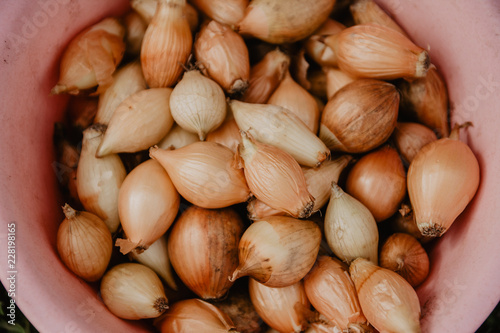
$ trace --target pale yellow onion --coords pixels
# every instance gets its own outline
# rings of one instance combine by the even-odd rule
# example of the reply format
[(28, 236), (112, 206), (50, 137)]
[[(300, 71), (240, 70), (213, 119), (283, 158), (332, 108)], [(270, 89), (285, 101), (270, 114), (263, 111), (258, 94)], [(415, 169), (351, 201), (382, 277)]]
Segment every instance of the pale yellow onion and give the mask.
[(136, 62), (132, 62), (117, 70), (113, 76), (113, 82), (106, 91), (99, 96), (98, 110), (94, 119), (94, 123), (99, 123), (108, 125), (113, 114), (119, 105), (128, 97), (147, 88), (146, 82), (142, 73), (142, 69), (140, 63)]
[(91, 213), (83, 211), (76, 211), (66, 203), (63, 208), (65, 218), (58, 228), (57, 239), (57, 248), (60, 258), (69, 269), (78, 276), (86, 280), (91, 282), (99, 280), (105, 272), (110, 260), (112, 251), (112, 241), (111, 234), (106, 225), (99, 217)]
[(96, 124), (90, 127), (83, 132), (82, 148), (79, 162), (77, 170), (77, 177), (76, 184), (79, 198), (85, 210), (93, 213), (101, 218), (106, 224), (111, 232), (115, 232), (120, 224), (118, 210), (118, 198), (121, 185), (126, 176), (126, 170), (119, 156), (115, 154), (111, 154), (101, 158), (96, 158), (96, 152), (102, 140), (104, 129), (104, 125)]
[(269, 99), (268, 104), (276, 105), (285, 108), (295, 114), (313, 133), (317, 133), (319, 124), (319, 108), (317, 103), (313, 96), (310, 93), (292, 79), (289, 71), (287, 71), (284, 78)]
[(150, 88), (158, 88), (169, 87), (175, 84), (183, 71), (183, 64), (185, 64), (191, 52), (192, 42), (192, 36), (188, 21), (184, 13), (186, 4), (186, 0), (159, 0), (156, 12), (146, 31), (143, 41), (141, 51), (141, 62), (144, 76)]
[(330, 14), (336, 1), (334, 0), (321, 0), (310, 2), (306, 2), (299, 0), (280, 0), (276, 1), (258, 0), (252, 0), (246, 10), (242, 20), (239, 24), (239, 32), (243, 35), (255, 37), (273, 44), (278, 44), (295, 42), (308, 36), (321, 26)]
[(331, 67), (324, 68), (326, 75), (326, 92), (328, 100), (332, 98), (335, 94), (335, 93), (346, 85), (354, 81), (356, 78), (344, 72), (339, 69)]
[(234, 152), (236, 152), (241, 141), (241, 137), (239, 128), (237, 124), (231, 111), (229, 110), (224, 121), (216, 130), (209, 133), (206, 138), (206, 141), (211, 142), (216, 142), (221, 144), (229, 148)]
[(242, 170), (236, 168), (234, 164), (234, 154), (228, 147), (212, 142), (197, 142), (176, 150), (166, 150), (155, 148), (150, 148), (150, 156), (159, 161), (166, 170), (179, 193), (187, 200), (196, 205), (205, 208), (221, 208), (246, 201), (251, 195)]
[(383, 81), (367, 79), (360, 79), (352, 82), (340, 89), (327, 103), (322, 114), (319, 136), (331, 150), (353, 153), (359, 153), (371, 150), (382, 144), (390, 137), (397, 123), (398, 110), (400, 97), (394, 85)]
[(171, 128), (174, 122), (169, 105), (172, 92), (172, 88), (154, 88), (140, 91), (126, 98), (117, 108), (113, 114), (97, 152), (97, 156), (100, 157), (113, 153), (132, 152), (137, 152), (146, 149), (155, 144), (165, 136)]
[(207, 75), (217, 82), (227, 92), (231, 94), (244, 92), (248, 86), (250, 71), (249, 55), (247, 47), (242, 37), (225, 25), (212, 20), (211, 22), (201, 28), (193, 47), (195, 56), (201, 70)]
[(480, 170), (478, 160), (468, 145), (458, 140), (444, 138), (428, 144), (421, 149), (411, 163), (407, 174), (409, 196), (414, 212), (417, 225), (424, 236), (438, 237), (444, 234), (473, 198), (479, 185), (480, 177)]
[(325, 236), (329, 246), (336, 256), (345, 262), (349, 263), (359, 257), (365, 258), (374, 263), (378, 262), (377, 256), (379, 235), (376, 222), (369, 210), (360, 202), (345, 192), (335, 183), (333, 183), (330, 201), (327, 208), (324, 221)]
[(286, 287), (278, 288), (274, 288), (268, 287), (251, 278), (249, 280), (249, 292), (252, 303), (255, 309), (265, 323), (280, 332), (300, 332), (306, 328), (308, 317), (311, 313), (309, 300), (306, 295), (302, 281)]
[(361, 307), (364, 314), (370, 323), (380, 332), (391, 332), (420, 333), (421, 331), (419, 320), (420, 318), (420, 306), (419, 299), (415, 291), (407, 281), (395, 272), (382, 268), (363, 258), (358, 258), (351, 264), (349, 269), (351, 278), (355, 285)]
[(322, 163), (321, 167), (315, 168), (302, 168), (306, 182), (308, 190), (315, 199), (313, 211), (318, 211), (327, 203), (330, 198), (332, 182), (338, 182), (340, 176), (343, 171), (353, 159), (351, 155), (344, 155), (332, 160), (328, 160)]
[(236, 100), (230, 100), (229, 104), (239, 128), (243, 131), (248, 131), (256, 140), (266, 144), (274, 146), (286, 152), (295, 158), (299, 164), (311, 167), (317, 167), (330, 156), (330, 151), (322, 141), (292, 112), (282, 107), (268, 104), (257, 104), (241, 102)]
[(105, 304), (112, 313), (120, 318), (134, 320), (159, 317), (168, 307), (168, 301), (165, 295), (163, 286), (161, 281), (153, 270), (143, 265), (135, 263), (124, 263), (111, 268), (104, 276), (101, 282), (100, 288), (101, 296)]
[(353, 76), (363, 78), (372, 78), (384, 80), (389, 80), (399, 78), (416, 78), (425, 77), (430, 65), (430, 59), (427, 51), (416, 45), (404, 35), (390, 28), (372, 23), (352, 26), (335, 35), (329, 37), (325, 39), (325, 43), (333, 49), (337, 56), (339, 69)]
[(294, 217), (305, 218), (311, 215), (314, 204), (314, 198), (308, 191), (304, 175), (298, 163), (294, 160), (292, 156), (276, 147), (257, 142), (245, 132), (242, 131), (242, 143), (239, 147), (238, 155), (243, 161), (244, 175), (250, 190), (256, 198), (262, 201), (273, 208), (284, 211)]
[(394, 131), (393, 134), (394, 143), (402, 157), (406, 161), (410, 163), (422, 147), (431, 142), (437, 140), (436, 134), (432, 130), (425, 126), (417, 123), (405, 122), (398, 122)]
[(226, 24), (233, 27), (237, 25), (243, 17), (245, 10), (250, 0), (191, 0), (189, 1), (202, 12), (212, 19), (221, 23)]
[(166, 311), (165, 315), (157, 325), (158, 329), (163, 333), (170, 333), (174, 332), (183, 333), (189, 333), (193, 332), (204, 333), (215, 333), (232, 332), (236, 333), (234, 324), (229, 317), (215, 306), (200, 299), (189, 299), (179, 301), (173, 304), (170, 309)]
[(306, 53), (317, 63), (322, 67), (327, 66), (337, 66), (337, 58), (335, 52), (328, 46), (324, 42), (325, 37), (336, 34), (346, 28), (342, 23), (335, 21), (331, 19), (327, 19), (323, 25), (317, 30), (305, 41), (304, 46)]
[[(130, 4), (133, 9), (140, 15), (148, 25), (151, 21), (155, 13), (159, 0), (130, 0)], [(195, 32), (198, 26), (199, 21), (198, 14), (197, 10), (193, 6), (187, 3), (184, 9), (191, 31)]]
[(276, 49), (267, 53), (261, 61), (256, 64), (251, 68), (248, 88), (245, 92), (241, 100), (245, 102), (262, 104), (266, 103), (271, 95), (284, 77), (287, 70), (290, 64), (290, 57), (278, 49)]
[(409, 234), (399, 233), (394, 233), (385, 242), (381, 248), (379, 260), (381, 267), (392, 270), (399, 274), (415, 288), (419, 285), (426, 279), (429, 272), (429, 259), (427, 253), (418, 240)]
[(242, 220), (234, 210), (229, 208), (213, 210), (205, 209), (190, 205), (177, 220), (170, 233), (168, 241), (168, 249), (172, 265), (180, 278), (187, 287), (203, 299), (219, 299), (225, 296), (233, 283), (228, 278), (238, 265), (238, 244), (244, 228)]
[(283, 216), (271, 216), (251, 224), (244, 233), (239, 243), (239, 265), (230, 278), (231, 282), (243, 276), (249, 276), (268, 287), (284, 287), (292, 285), (298, 282), (307, 274), (314, 264), (318, 253), (321, 240), (321, 230), (313, 221), (301, 220)]
[(346, 183), (346, 191), (368, 208), (377, 222), (380, 222), (392, 216), (399, 208), (401, 203), (406, 195), (406, 173), (402, 162), (397, 151), (393, 148), (389, 146), (385, 146), (377, 150), (370, 152), (357, 161), (353, 168), (349, 172)]
[(127, 45), (126, 50), (127, 53), (134, 56), (139, 56), (141, 48), (144, 35), (147, 28), (147, 24), (137, 12), (133, 11), (124, 16), (123, 20), (126, 30), (125, 40)]
[(154, 270), (167, 284), (171, 289), (176, 290), (178, 289), (174, 276), (168, 253), (167, 240), (165, 236), (161, 236), (158, 240), (151, 244), (149, 248), (143, 252), (139, 254), (133, 250), (130, 254), (130, 257), (134, 260)]
[(404, 31), (383, 9), (379, 7), (375, 1), (371, 0), (355, 0), (350, 6), (350, 11), (356, 24), (374, 23), (388, 27), (402, 34), (407, 35)]
[(349, 276), (348, 269), (346, 265), (334, 258), (326, 256), (320, 256), (312, 269), (304, 279), (304, 286), (306, 294), (311, 303), (316, 310), (322, 314), (339, 329), (343, 332), (370, 332), (367, 321), (362, 312), (358, 299), (355, 287)]
[(447, 137), (450, 131), (449, 128), (448, 109), (449, 105), (447, 88), (444, 79), (434, 66), (429, 69), (425, 78), (418, 79), (411, 82), (404, 82), (400, 84), (401, 97), (401, 110), (402, 114), (410, 117), (436, 131), (440, 137)]
[(221, 87), (213, 80), (203, 75), (198, 70), (193, 70), (185, 73), (179, 83), (174, 88), (170, 100), (170, 109), (173, 117), (176, 123), (187, 131), (198, 134), (200, 140), (205, 140), (206, 135), (221, 125), (226, 116), (226, 109), (227, 107), (224, 93)]
[(120, 190), (118, 206), (121, 223), (126, 239), (117, 239), (116, 246), (120, 246), (120, 251), (124, 254), (131, 252), (141, 253), (146, 250), (165, 233), (173, 222), (177, 214), (180, 203), (180, 198), (169, 176), (162, 166), (156, 160), (149, 160), (142, 163), (131, 171), (125, 179)]
[(188, 145), (195, 142), (199, 141), (198, 135), (187, 131), (178, 125), (174, 123), (173, 127), (171, 129), (163, 139), (158, 143), (158, 147), (162, 149), (166, 149), (171, 148), (178, 149)]
[(51, 90), (52, 94), (68, 93), (73, 94), (78, 94), (80, 90), (84, 90), (99, 86), (98, 92), (104, 91), (112, 82), (112, 75), (121, 60), (125, 50), (125, 44), (123, 40), (125, 29), (116, 18), (109, 17), (84, 30), (73, 39), (66, 48), (62, 57), (60, 64), (60, 73), (59, 80), (55, 87)]

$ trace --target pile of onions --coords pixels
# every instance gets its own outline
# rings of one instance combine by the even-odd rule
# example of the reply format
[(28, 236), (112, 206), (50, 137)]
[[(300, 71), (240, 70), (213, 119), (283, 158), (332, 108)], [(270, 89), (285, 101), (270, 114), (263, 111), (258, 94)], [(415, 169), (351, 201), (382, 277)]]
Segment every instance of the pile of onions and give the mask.
[[(84, 30), (70, 42), (61, 60), (60, 79), (52, 90), (53, 94), (71, 93), (69, 128), (57, 143), (58, 162), (68, 173), (60, 177), (66, 192), (65, 216), (57, 235), (57, 249), (63, 263), (79, 278), (98, 283), (104, 304), (118, 317), (131, 320), (155, 318), (154, 324), (162, 332), (262, 332), (266, 327), (283, 332), (420, 332), (420, 305), (414, 288), (424, 282), (430, 270), (425, 243), (444, 234), (473, 198), (480, 183), (479, 164), (471, 148), (460, 140), (460, 125), (449, 131), (447, 85), (427, 54), (372, 0), (352, 0), (351, 15), (339, 16), (333, 0), (241, 0), (231, 1), (135, 0), (125, 19), (107, 18)], [(75, 137), (84, 137), (79, 151)]]

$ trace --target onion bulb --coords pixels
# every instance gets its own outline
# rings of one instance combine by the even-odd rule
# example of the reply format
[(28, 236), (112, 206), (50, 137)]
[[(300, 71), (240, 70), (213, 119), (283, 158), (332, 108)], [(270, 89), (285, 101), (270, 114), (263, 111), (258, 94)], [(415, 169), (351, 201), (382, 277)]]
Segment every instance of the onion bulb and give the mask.
[(100, 218), (93, 214), (83, 211), (76, 211), (67, 204), (64, 205), (63, 210), (66, 217), (59, 227), (57, 235), (57, 246), (58, 252), (62, 260), (68, 268), (78, 276), (86, 280), (91, 282), (99, 280), (104, 273), (110, 261), (112, 250), (112, 241), (111, 234), (106, 225)]
[(445, 233), (459, 215), (473, 198), (479, 185), (480, 173), (478, 160), (468, 145), (458, 140), (447, 138), (443, 138), (428, 144), (421, 149), (411, 163), (408, 172), (408, 192), (415, 216), (416, 223), (424, 236), (439, 237)]
[(170, 233), (168, 243), (168, 250), (173, 267), (184, 284), (200, 297), (204, 299), (219, 299), (225, 295), (233, 283), (229, 281), (228, 277), (238, 265), (238, 244), (243, 231), (243, 223), (237, 213), (233, 210), (228, 208), (224, 209), (212, 210), (191, 206), (185, 210), (176, 222)]
[(155, 318), (161, 315), (168, 307), (168, 301), (165, 295), (163, 286), (161, 281), (153, 270), (143, 265), (135, 263), (124, 263), (111, 268), (104, 276), (101, 282), (100, 290), (103, 301), (110, 311), (118, 317), (125, 319), (135, 320), (149, 318)]
[(286, 287), (278, 288), (272, 288), (264, 285), (251, 278), (249, 280), (249, 292), (254, 308), (266, 324), (280, 332), (302, 332), (307, 326), (307, 320), (311, 313), (309, 300), (306, 295), (302, 281), (296, 283)]
[(188, 201), (200, 207), (212, 209), (217, 208), (223, 208), (235, 204), (247, 201), (250, 196), (250, 191), (247, 185), (243, 171), (234, 165), (234, 154), (229, 148), (214, 142), (197, 142), (176, 150), (165, 150), (154, 147), (150, 149), (150, 156), (158, 161), (167, 171), (178, 192)]
[(364, 258), (359, 258), (351, 263), (349, 270), (352, 279), (355, 285), (361, 307), (364, 314), (370, 323), (380, 332), (391, 332), (420, 333), (420, 305), (418, 296), (412, 286), (402, 277), (393, 271), (379, 267)]
[(239, 265), (230, 278), (231, 282), (242, 276), (249, 276), (268, 287), (285, 287), (297, 283), (306, 275), (314, 264), (318, 253), (321, 240), (321, 232), (318, 226), (314, 222), (281, 216), (271, 216), (255, 222), (246, 229), (239, 243)]
[(171, 307), (160, 320), (157, 326), (162, 333), (190, 333), (194, 332), (201, 333), (217, 333), (232, 332), (236, 333), (234, 324), (229, 317), (215, 306), (200, 299), (189, 299), (176, 302)]
[(118, 239), (115, 244), (120, 247), (120, 251), (124, 254), (134, 251), (139, 254), (145, 250), (165, 233), (173, 222), (177, 214), (180, 202), (180, 198), (169, 176), (162, 166), (156, 160), (149, 160), (144, 162), (131, 171), (126, 177), (119, 194), (119, 210), (120, 218), (126, 239)]

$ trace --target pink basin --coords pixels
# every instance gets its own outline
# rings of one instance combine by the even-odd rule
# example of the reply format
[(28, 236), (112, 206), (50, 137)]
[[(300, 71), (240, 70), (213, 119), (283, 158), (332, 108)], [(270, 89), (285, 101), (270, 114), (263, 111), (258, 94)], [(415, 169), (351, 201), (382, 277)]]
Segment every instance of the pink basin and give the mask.
[[(50, 88), (56, 83), (61, 52), (71, 38), (82, 29), (108, 15), (120, 15), (127, 10), (128, 2), (121, 0), (100, 1), (41, 0), (37, 1), (4, 1), (0, 3), (1, 65), (0, 97), (3, 105), (0, 114), (0, 238), (2, 246), (0, 250), (0, 279), (7, 289), (14, 288), (17, 305), (40, 332), (139, 332), (147, 330), (136, 323), (119, 320), (107, 310), (93, 288), (69, 272), (58, 258), (55, 246), (56, 231), (62, 217), (57, 187), (57, 177), (52, 165), (55, 159), (52, 145), (53, 123), (61, 119), (68, 98), (49, 96)], [(473, 121), (474, 127), (467, 130), (464, 137), (478, 157), (481, 167), (482, 182), (475, 198), (470, 206), (430, 253), (432, 265), (429, 278), (418, 290), (421, 301), (423, 332), (440, 332), (469, 333), (478, 328), (500, 299), (500, 222), (500, 206), (495, 202), (500, 196), (500, 181), (496, 174), (500, 161), (498, 149), (500, 118), (496, 113), (500, 105), (500, 2), (491, 1), (380, 0), (381, 5), (391, 12), (418, 44), (429, 48), (432, 60), (444, 74), (449, 86), (453, 121)], [(8, 224), (15, 223), (15, 266), (10, 269), (7, 254)]]

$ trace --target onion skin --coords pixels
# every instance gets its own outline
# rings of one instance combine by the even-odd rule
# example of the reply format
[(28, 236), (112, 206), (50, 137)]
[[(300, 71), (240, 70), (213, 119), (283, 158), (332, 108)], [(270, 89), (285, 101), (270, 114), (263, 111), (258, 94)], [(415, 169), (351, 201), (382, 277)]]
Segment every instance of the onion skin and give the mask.
[(162, 166), (156, 160), (149, 160), (142, 163), (130, 172), (125, 179), (119, 192), (118, 210), (123, 229), (127, 239), (118, 239), (115, 244), (120, 247), (120, 251), (124, 254), (134, 251), (137, 253), (141, 253), (162, 236), (169, 228), (173, 222), (177, 214), (180, 203), (180, 197), (169, 176)]
[(420, 306), (419, 299), (414, 289), (403, 277), (392, 271), (377, 266), (361, 257), (351, 263), (349, 270), (352, 279), (355, 285), (361, 307), (365, 316), (371, 325), (375, 327), (379, 332), (400, 333), (400, 332), (411, 333), (420, 333)]
[(141, 49), (141, 63), (145, 79), (150, 88), (160, 88), (169, 87), (175, 84), (183, 71), (183, 64), (185, 64), (191, 52), (192, 44), (192, 36), (189, 24), (185, 14), (186, 0), (158, 0), (158, 4), (157, 9), (145, 33)]
[(227, 26), (216, 21), (212, 21), (201, 28), (194, 44), (194, 53), (197, 60), (200, 64), (200, 68), (204, 74), (210, 77), (215, 81), (229, 94), (242, 93), (248, 88), (248, 84), (250, 73), (250, 65), (248, 49), (242, 37)]
[(361, 310), (354, 285), (349, 276), (347, 266), (336, 259), (326, 256), (320, 256), (315, 265), (304, 279), (304, 284), (306, 295), (315, 309), (326, 317), (331, 322), (342, 331), (350, 331), (355, 327), (361, 332), (368, 332), (367, 321)]
[(347, 192), (357, 199), (367, 207), (378, 223), (392, 216), (398, 209), (406, 194), (406, 174), (401, 160), (396, 150), (388, 146), (384, 147), (376, 151), (369, 153), (361, 158), (354, 166), (351, 170), (347, 178), (346, 187)]
[(410, 164), (411, 162), (422, 147), (429, 143), (437, 140), (436, 134), (432, 130), (425, 126), (417, 123), (398, 122), (393, 133), (394, 142), (403, 159)]
[(227, 277), (238, 267), (238, 244), (243, 231), (243, 223), (237, 213), (231, 209), (210, 210), (191, 206), (181, 215), (174, 225), (168, 239), (168, 250), (171, 262), (174, 269), (183, 282), (202, 299), (219, 299), (225, 295), (233, 283)]
[(371, 23), (352, 26), (335, 35), (329, 37), (325, 39), (325, 43), (333, 49), (337, 56), (339, 68), (345, 72), (359, 78), (370, 78), (384, 80), (390, 80), (400, 78), (418, 78), (425, 77), (430, 66), (430, 59), (428, 53), (422, 48), (416, 45), (407, 37), (399, 32), (387, 27)]
[(112, 252), (112, 241), (111, 234), (106, 225), (99, 217), (91, 213), (83, 211), (76, 211), (67, 204), (64, 205), (63, 210), (66, 217), (59, 227), (57, 235), (57, 249), (62, 261), (73, 273), (87, 281), (91, 282), (99, 280), (105, 272), (110, 260)]
[(249, 292), (252, 303), (255, 309), (262, 319), (271, 327), (281, 332), (300, 332), (306, 327), (308, 317), (310, 314), (310, 304), (305, 292), (303, 283), (300, 281), (287, 287), (279, 288), (271, 288), (264, 285), (251, 278), (249, 280)]
[(471, 149), (463, 142), (448, 138), (445, 138), (432, 142), (421, 149), (410, 165), (408, 172), (408, 193), (414, 212), (417, 225), (424, 236), (439, 237), (445, 233), (475, 195), (480, 182), (480, 170), (478, 161)]
[(340, 89), (327, 103), (322, 114), (319, 136), (328, 147), (335, 151), (342, 151), (350, 153), (359, 153), (366, 152), (377, 147), (386, 141), (392, 133), (396, 125), (400, 98), (395, 86), (389, 83), (377, 80), (364, 79), (354, 81)]
[(250, 196), (250, 191), (246, 182), (244, 173), (234, 165), (234, 154), (229, 148), (214, 142), (197, 142), (176, 150), (165, 150), (154, 147), (150, 148), (150, 156), (159, 161), (168, 173), (178, 192), (188, 201), (198, 206), (209, 209), (222, 208), (235, 204), (247, 201)]
[(163, 333), (190, 333), (194, 332), (203, 333), (212, 333), (235, 332), (235, 326), (229, 317), (214, 305), (198, 299), (189, 299), (174, 303), (166, 312), (164, 316), (157, 324), (158, 329)]
[(319, 0), (311, 2), (306, 2), (299, 0), (281, 0), (275, 1), (257, 0), (253, 0), (249, 5), (245, 11), (245, 15), (239, 25), (239, 31), (242, 35), (255, 37), (272, 44), (292, 43), (308, 36), (321, 26), (328, 17), (334, 6), (336, 0)]
[(153, 270), (143, 265), (135, 263), (124, 263), (116, 266), (107, 271), (101, 281), (100, 290), (103, 301), (110, 311), (119, 318), (133, 320), (159, 317), (168, 307), (168, 301), (165, 295), (164, 289), (161, 281)]
[(277, 288), (289, 286), (298, 282), (306, 275), (314, 264), (318, 253), (321, 240), (321, 232), (317, 224), (311, 221), (300, 220), (282, 216), (272, 216), (253, 223), (244, 233), (239, 244), (239, 265), (230, 278), (231, 282), (242, 276), (250, 276), (266, 286)]
[(390, 236), (385, 242), (380, 252), (379, 261), (381, 267), (389, 269), (399, 274), (407, 280), (413, 287), (417, 287), (419, 285), (426, 279), (429, 272), (429, 259), (426, 252), (417, 239), (416, 239), (410, 235), (402, 233), (397, 233)]

